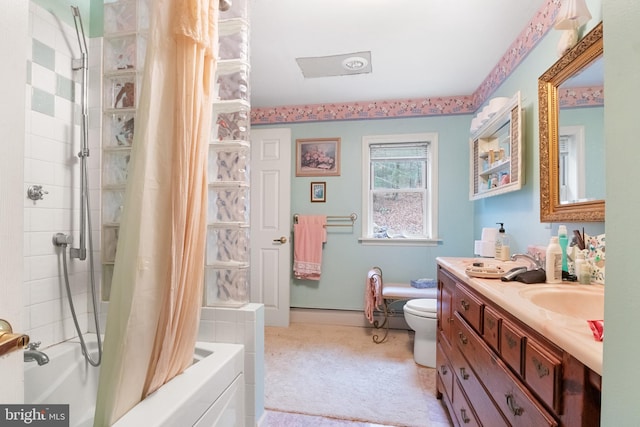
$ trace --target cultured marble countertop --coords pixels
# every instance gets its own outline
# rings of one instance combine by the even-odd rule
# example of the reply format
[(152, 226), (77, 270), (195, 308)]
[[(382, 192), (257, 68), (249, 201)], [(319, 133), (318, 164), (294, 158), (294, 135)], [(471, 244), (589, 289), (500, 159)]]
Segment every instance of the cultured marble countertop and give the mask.
[[(437, 257), (437, 263), (452, 273), (459, 279), (488, 299), (513, 315), (521, 321), (541, 334), (556, 345), (573, 356), (596, 373), (602, 375), (603, 342), (596, 341), (586, 320), (568, 316), (540, 307), (521, 294), (522, 290), (537, 286), (545, 286), (545, 284), (525, 284), (518, 282), (504, 282), (498, 279), (473, 278), (466, 275), (465, 268), (476, 261), (495, 263), (494, 259), (480, 258)], [(604, 285), (581, 285), (570, 282), (563, 282), (560, 286), (572, 287), (576, 289), (583, 289), (587, 292), (604, 292)], [(505, 267), (520, 265), (526, 265), (526, 262), (504, 262)]]

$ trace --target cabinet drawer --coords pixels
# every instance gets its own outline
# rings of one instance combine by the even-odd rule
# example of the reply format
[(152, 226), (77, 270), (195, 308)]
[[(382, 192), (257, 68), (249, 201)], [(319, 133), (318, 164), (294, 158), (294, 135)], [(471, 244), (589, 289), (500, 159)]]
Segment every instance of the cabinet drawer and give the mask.
[(483, 312), (483, 333), (482, 335), (484, 339), (494, 350), (499, 351), (499, 347), (500, 329), (501, 319), (497, 312), (485, 305)]
[(451, 364), (445, 353), (443, 348), (440, 344), (440, 336), (439, 339), (439, 344), (437, 347), (436, 360), (437, 370), (437, 374), (440, 380), (443, 385), (444, 389), (446, 395), (445, 398), (451, 400), (452, 396), (454, 376)]
[(543, 401), (558, 413), (560, 413), (561, 368), (562, 364), (561, 360), (548, 352), (531, 340), (528, 340), (526, 345), (525, 362), (525, 380), (530, 387), (534, 390)]
[(505, 320), (501, 321), (500, 336), (500, 353), (505, 361), (518, 375), (522, 375), (522, 362), (524, 351), (524, 347), (526, 339), (524, 333), (509, 321)]
[(482, 309), (483, 305), (481, 301), (459, 285), (457, 284), (455, 294), (455, 308), (469, 323), (474, 329), (480, 333), (482, 333)]
[(460, 426), (479, 427), (481, 426), (476, 417), (466, 396), (457, 381), (454, 381), (454, 393), (452, 405), (455, 417), (456, 417)]
[(438, 280), (439, 278), (438, 287), (439, 285), (438, 294), (438, 327), (443, 333), (447, 341), (451, 341), (451, 325), (453, 321), (452, 316), (453, 310), (452, 303), (455, 290), (455, 282), (446, 273), (439, 271)]
[(546, 426), (555, 427), (558, 423), (545, 408), (538, 403), (535, 398), (520, 381), (477, 335), (458, 316), (454, 324), (458, 341), (458, 345), (467, 359), (471, 367), (490, 395), (508, 423), (521, 427), (542, 427)]
[(461, 349), (455, 346), (451, 354), (451, 360), (454, 371), (458, 381), (464, 390), (468, 401), (474, 409), (478, 419), (482, 425), (494, 427), (508, 426), (508, 424), (504, 419), (490, 396), (486, 392), (477, 376), (464, 356)]

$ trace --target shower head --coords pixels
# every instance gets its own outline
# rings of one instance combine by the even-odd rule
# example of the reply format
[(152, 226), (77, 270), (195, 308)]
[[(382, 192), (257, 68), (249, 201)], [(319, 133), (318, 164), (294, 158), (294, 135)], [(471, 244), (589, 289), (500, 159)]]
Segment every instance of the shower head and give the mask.
[[(71, 5), (71, 7), (79, 45), (81, 54), (82, 54), (83, 58), (86, 58), (88, 50), (81, 16), (79, 7)], [(87, 67), (86, 61), (87, 60), (83, 60), (83, 64), (81, 68)]]

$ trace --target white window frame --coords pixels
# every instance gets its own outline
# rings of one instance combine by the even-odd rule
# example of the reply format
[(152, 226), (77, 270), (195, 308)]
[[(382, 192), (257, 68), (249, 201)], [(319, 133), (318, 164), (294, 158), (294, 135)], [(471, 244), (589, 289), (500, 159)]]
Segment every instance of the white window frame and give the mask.
[[(415, 134), (371, 135), (362, 136), (362, 228), (360, 242), (368, 245), (436, 246), (441, 240), (437, 237), (438, 227), (438, 133), (417, 133)], [(371, 174), (370, 167), (370, 146), (374, 144), (394, 144), (418, 143), (419, 142), (429, 142), (429, 156), (427, 162), (427, 174), (426, 178), (427, 186), (427, 205), (425, 222), (427, 237), (423, 238), (373, 238), (372, 231), (373, 219), (370, 203)]]

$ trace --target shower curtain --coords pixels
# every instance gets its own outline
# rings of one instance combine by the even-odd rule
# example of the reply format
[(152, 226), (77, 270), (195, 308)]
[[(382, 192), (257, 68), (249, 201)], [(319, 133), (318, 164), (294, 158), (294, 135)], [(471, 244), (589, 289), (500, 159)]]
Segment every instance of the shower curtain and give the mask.
[(111, 291), (95, 415), (94, 426), (109, 426), (144, 398), (191, 364), (197, 332), (202, 296), (207, 204), (207, 158), (211, 116), (211, 94), (217, 42), (216, 28), (219, 0), (152, 0), (150, 6), (151, 21), (140, 100), (137, 111), (135, 132)]

